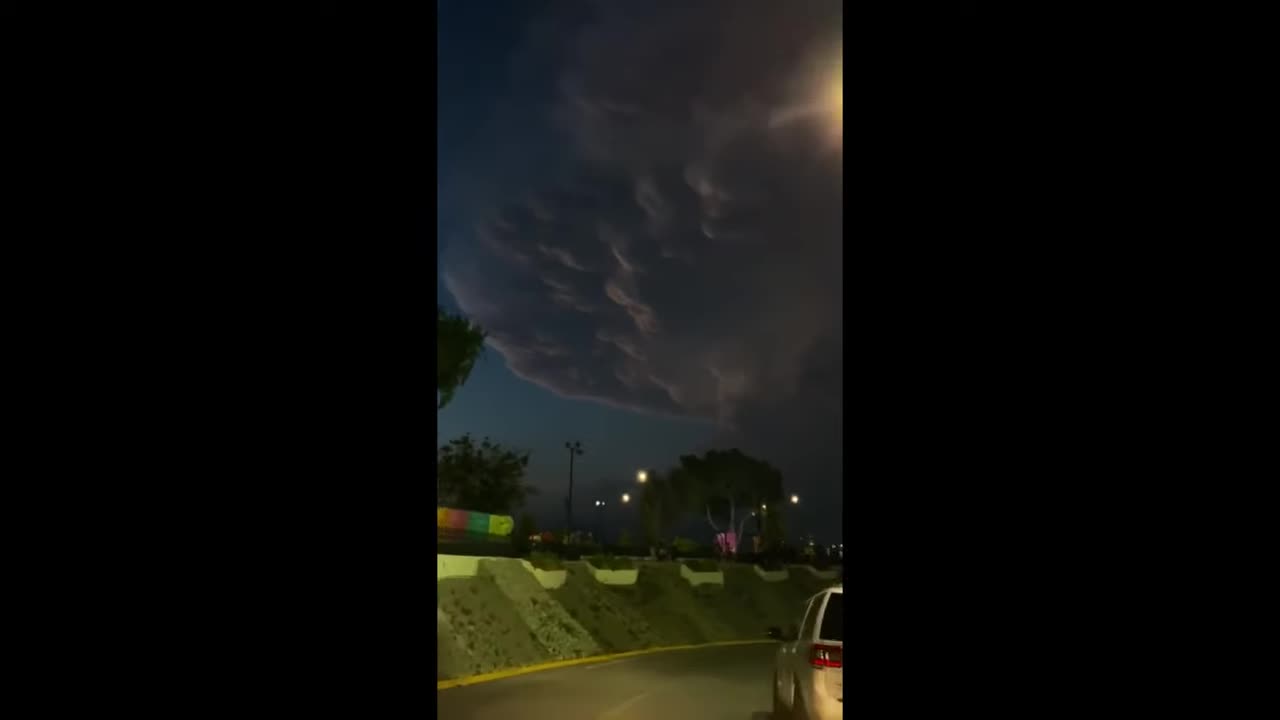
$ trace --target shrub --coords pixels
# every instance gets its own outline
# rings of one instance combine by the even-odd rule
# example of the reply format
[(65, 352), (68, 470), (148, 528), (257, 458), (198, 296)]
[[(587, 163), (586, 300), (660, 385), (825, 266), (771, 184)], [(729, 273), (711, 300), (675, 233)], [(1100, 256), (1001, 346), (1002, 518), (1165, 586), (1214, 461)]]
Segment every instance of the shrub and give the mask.
[(683, 562), (692, 572), (714, 572), (720, 570), (719, 565), (714, 561), (706, 559), (692, 559)]
[(584, 558), (595, 568), (602, 570), (619, 570), (634, 569), (634, 564), (630, 558), (607, 555), (595, 555)]
[(564, 568), (563, 564), (558, 556), (552, 553), (535, 551), (531, 553), (530, 560), (531, 564), (536, 568), (543, 571), (560, 570)]
[(698, 549), (698, 544), (695, 542), (686, 538), (681, 537), (677, 537), (672, 541), (672, 545), (678, 553), (692, 553)]
[(785, 569), (785, 566), (779, 558), (775, 556), (761, 558), (758, 564), (763, 571), (777, 571)]
[(526, 512), (521, 514), (516, 524), (514, 533), (517, 538), (527, 541), (532, 536), (538, 534), (536, 526), (536, 521), (532, 514)]

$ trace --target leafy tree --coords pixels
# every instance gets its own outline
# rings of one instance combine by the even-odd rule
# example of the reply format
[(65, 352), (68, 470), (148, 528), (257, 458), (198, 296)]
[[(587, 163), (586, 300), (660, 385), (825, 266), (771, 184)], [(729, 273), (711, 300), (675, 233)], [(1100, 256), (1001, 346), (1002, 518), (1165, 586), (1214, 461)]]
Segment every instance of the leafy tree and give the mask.
[(482, 353), (486, 335), (482, 329), (462, 316), (449, 314), (443, 308), (438, 306), (437, 337), (437, 390), (439, 398), (438, 409), (445, 407), (452, 399), (456, 390), (466, 382), (477, 359)]
[[(670, 480), (689, 508), (704, 514), (712, 530), (717, 533), (736, 530), (739, 539), (752, 511), (761, 512), (762, 506), (780, 508), (782, 496), (782, 477), (780, 472), (769, 463), (751, 457), (736, 449), (726, 451), (710, 450), (701, 457), (693, 455), (681, 456), (679, 467), (672, 471)], [(728, 522), (723, 531), (716, 521), (717, 517)]]
[(766, 551), (774, 551), (781, 547), (785, 539), (785, 518), (783, 505), (779, 502), (777, 508), (770, 507), (763, 515), (763, 542)]
[(647, 544), (652, 545), (659, 542), (678, 526), (687, 507), (687, 499), (680, 496), (680, 488), (673, 484), (670, 477), (661, 473), (651, 472), (640, 494), (640, 503), (644, 536)]
[(508, 515), (524, 504), (527, 497), (537, 490), (523, 481), (530, 455), (504, 448), (486, 437), (477, 445), (469, 433), (439, 448), (437, 460), (438, 498), (442, 505), (479, 512)]
[(516, 525), (517, 529), (516, 531), (521, 539), (526, 540), (532, 535), (537, 534), (536, 523), (534, 516), (530, 513), (526, 512), (521, 514)]
[(516, 521), (512, 539), (514, 547), (522, 554), (529, 551), (533, 542), (532, 537), (537, 532), (535, 520), (532, 514), (527, 512), (521, 514)]

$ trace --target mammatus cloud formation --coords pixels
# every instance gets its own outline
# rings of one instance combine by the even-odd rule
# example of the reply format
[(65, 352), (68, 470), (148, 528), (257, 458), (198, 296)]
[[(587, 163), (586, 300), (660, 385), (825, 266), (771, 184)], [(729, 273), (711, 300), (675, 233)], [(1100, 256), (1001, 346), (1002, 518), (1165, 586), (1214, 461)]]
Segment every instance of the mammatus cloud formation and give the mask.
[(573, 161), (569, 181), (501, 200), (496, 211), (476, 224), (473, 237), (451, 247), (443, 259), (444, 281), (461, 308), (490, 332), (490, 342), (517, 375), (567, 396), (586, 398), (640, 411), (714, 420), (730, 441), (798, 472), (839, 476), (842, 463), (842, 149), (831, 118), (820, 111), (833, 72), (839, 72), (841, 7), (839, 2), (774, 3), (747, 0), (731, 3), (605, 3), (589, 26), (577, 29), (573, 51), (560, 69), (558, 102), (550, 121), (562, 130)]

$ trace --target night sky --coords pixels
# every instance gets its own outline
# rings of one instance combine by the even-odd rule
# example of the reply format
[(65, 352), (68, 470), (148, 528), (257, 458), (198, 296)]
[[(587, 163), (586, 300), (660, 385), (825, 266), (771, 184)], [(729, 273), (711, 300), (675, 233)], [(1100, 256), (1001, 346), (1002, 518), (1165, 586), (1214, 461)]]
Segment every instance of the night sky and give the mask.
[(441, 2), (439, 11), (438, 301), (480, 323), (490, 334), (488, 351), (451, 405), (439, 413), (440, 443), (469, 431), (533, 452), (529, 480), (542, 491), (530, 506), (541, 522), (559, 527), (567, 481), (566, 440), (581, 440), (586, 450), (575, 471), (575, 517), (590, 517), (591, 501), (633, 488), (636, 468), (666, 469), (683, 453), (736, 446), (783, 469), (786, 488), (804, 500), (788, 521), (789, 536), (812, 531), (822, 543), (840, 539), (843, 486), (842, 65), (841, 2), (827, 0), (694, 2)]

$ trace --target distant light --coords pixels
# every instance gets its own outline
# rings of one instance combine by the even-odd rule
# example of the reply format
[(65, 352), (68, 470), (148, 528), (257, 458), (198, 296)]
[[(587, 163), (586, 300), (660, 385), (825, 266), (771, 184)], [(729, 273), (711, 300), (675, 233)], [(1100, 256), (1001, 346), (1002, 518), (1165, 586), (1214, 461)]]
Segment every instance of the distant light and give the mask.
[(799, 499), (798, 495), (794, 494), (790, 495), (790, 500), (792, 504), (798, 504), (799, 500)]
[(637, 481), (640, 483), (645, 483), (647, 480), (647, 472), (644, 470), (639, 470), (637, 473)]
[(630, 502), (631, 497), (628, 493), (624, 493), (621, 497), (622, 503), (626, 503)]
[(761, 510), (767, 510), (767, 506), (766, 504), (762, 504), (761, 506)]

